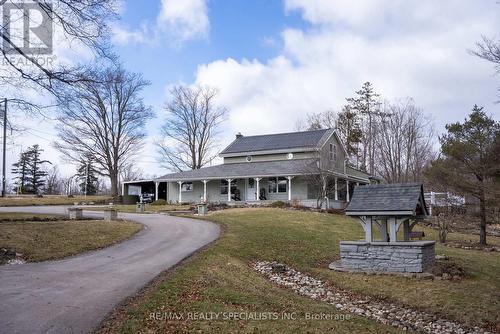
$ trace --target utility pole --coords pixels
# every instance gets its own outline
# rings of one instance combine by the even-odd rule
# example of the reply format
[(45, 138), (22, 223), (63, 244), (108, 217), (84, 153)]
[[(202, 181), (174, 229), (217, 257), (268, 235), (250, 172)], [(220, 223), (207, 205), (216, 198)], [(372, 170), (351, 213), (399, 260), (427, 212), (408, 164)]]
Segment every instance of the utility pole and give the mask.
[(3, 159), (2, 166), (2, 191), (1, 196), (4, 197), (6, 196), (6, 140), (7, 120), (7, 98), (5, 98), (4, 100), (4, 104), (3, 125), (3, 156), (2, 161)]

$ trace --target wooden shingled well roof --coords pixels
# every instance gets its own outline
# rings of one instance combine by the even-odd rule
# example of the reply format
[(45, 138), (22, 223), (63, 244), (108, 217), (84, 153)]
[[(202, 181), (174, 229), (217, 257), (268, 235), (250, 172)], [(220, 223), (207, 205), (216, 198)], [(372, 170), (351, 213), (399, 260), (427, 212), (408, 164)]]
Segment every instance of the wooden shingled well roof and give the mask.
[(423, 184), (410, 183), (408, 184), (383, 184), (360, 186), (356, 187), (353, 193), (351, 201), (346, 210), (346, 215), (351, 216), (410, 216), (422, 218), (428, 216), (428, 210), (424, 200)]

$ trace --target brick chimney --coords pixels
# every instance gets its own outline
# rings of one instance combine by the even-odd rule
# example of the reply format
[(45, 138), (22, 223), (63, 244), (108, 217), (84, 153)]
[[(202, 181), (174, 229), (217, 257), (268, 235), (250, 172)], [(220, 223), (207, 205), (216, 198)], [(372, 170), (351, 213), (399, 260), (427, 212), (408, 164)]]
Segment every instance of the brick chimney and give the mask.
[(242, 138), (244, 136), (240, 133), (242, 132), (238, 132), (236, 135), (236, 139)]

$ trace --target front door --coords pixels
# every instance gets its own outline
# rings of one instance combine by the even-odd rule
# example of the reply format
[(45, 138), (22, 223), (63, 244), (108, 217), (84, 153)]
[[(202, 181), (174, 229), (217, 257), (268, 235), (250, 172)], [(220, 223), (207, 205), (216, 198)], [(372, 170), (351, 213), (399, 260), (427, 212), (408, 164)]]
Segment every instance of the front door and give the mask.
[(255, 180), (252, 178), (248, 179), (247, 180), (247, 189), (246, 200), (248, 201), (252, 201), (256, 200), (256, 189)]

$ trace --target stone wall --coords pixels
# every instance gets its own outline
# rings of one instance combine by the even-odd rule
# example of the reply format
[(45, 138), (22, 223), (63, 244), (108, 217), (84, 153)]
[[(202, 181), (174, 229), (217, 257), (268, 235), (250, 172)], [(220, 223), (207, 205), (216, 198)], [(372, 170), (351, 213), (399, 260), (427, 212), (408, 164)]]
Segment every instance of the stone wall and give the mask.
[(435, 254), (435, 241), (399, 242), (372, 242), (370, 243), (362, 241), (358, 242), (352, 241), (342, 241), (340, 244), (341, 265), (344, 269), (356, 271), (400, 272), (406, 272), (415, 273), (427, 271), (431, 268), (434, 262)]

